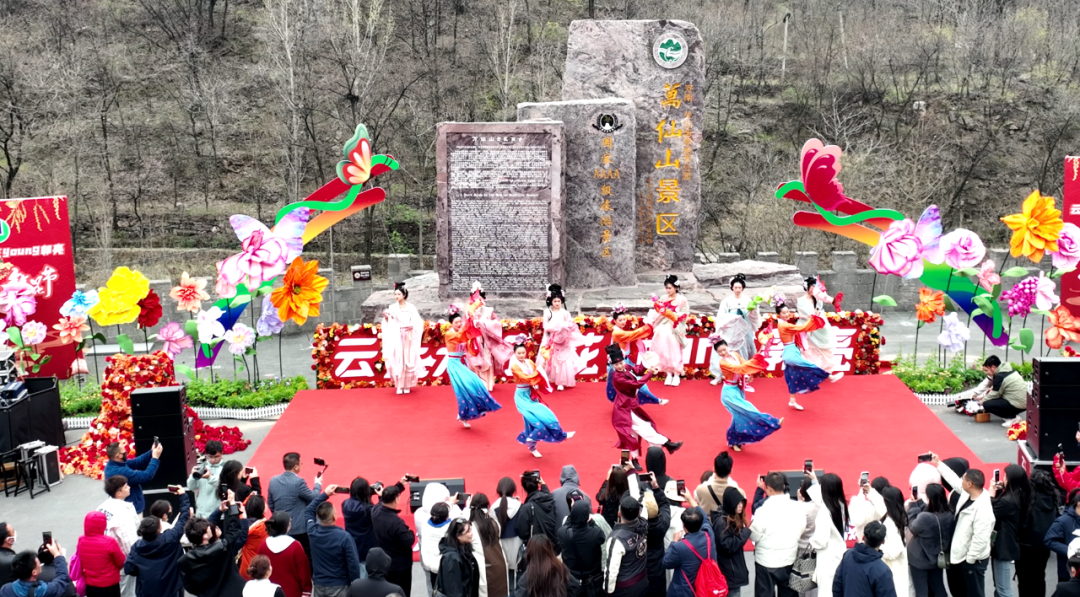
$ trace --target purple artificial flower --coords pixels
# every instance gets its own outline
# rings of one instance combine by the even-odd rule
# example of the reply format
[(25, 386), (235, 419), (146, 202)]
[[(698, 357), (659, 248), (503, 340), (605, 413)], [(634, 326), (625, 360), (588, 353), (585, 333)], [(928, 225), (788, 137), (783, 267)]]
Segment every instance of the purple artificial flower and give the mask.
[(263, 300), (262, 307), (262, 313), (256, 323), (256, 329), (258, 336), (269, 336), (281, 332), (284, 326), (284, 322), (279, 317), (278, 310), (272, 304), (270, 295), (266, 295)]

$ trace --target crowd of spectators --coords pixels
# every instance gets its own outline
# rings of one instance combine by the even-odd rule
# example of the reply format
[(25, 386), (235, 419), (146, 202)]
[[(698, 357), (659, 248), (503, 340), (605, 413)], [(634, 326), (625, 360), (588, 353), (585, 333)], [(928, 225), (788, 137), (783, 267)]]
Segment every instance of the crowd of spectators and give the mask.
[[(753, 496), (736, 483), (734, 458), (723, 451), (691, 486), (668, 475), (664, 451), (652, 448), (646, 455), (647, 472), (638, 472), (632, 463), (612, 466), (594, 497), (587, 495), (574, 465), (563, 466), (557, 487), (549, 487), (538, 470), (500, 479), (493, 494), (454, 494), (442, 483), (426, 482), (410, 527), (402, 515), (417, 479), (408, 475), (387, 487), (358, 476), (347, 486), (323, 485), (318, 472), (311, 487), (302, 475), (300, 454), (284, 454), (282, 472), (269, 480), (265, 497), (257, 470), (224, 459), (220, 443), (210, 442), (184, 488), (176, 487), (176, 509), (165, 499), (146, 506), (140, 485), (153, 478), (161, 447), (127, 461), (115, 445), (108, 448), (110, 472), (103, 485), (106, 501), (85, 516), (83, 532), (70, 561), (55, 540), (30, 551), (15, 551), (16, 529), (0, 521), (0, 597), (163, 597), (385, 597), (415, 593), (443, 597), (691, 597), (725, 587), (729, 595), (780, 596), (831, 594), (835, 597), (984, 596), (990, 582), (997, 597), (1019, 597), (1080, 595), (1080, 474), (1068, 471), (1058, 459), (1051, 473), (1010, 465), (989, 475), (960, 458), (941, 459), (934, 453), (921, 455), (906, 484), (862, 474), (849, 495), (840, 476), (806, 469), (801, 476), (772, 471), (758, 476)], [(1051, 554), (1057, 557), (1058, 587), (1047, 588), (1045, 574)], [(412, 587), (414, 551), (425, 574), (423, 587)], [(338, 509), (328, 498), (338, 493), (349, 495)]]

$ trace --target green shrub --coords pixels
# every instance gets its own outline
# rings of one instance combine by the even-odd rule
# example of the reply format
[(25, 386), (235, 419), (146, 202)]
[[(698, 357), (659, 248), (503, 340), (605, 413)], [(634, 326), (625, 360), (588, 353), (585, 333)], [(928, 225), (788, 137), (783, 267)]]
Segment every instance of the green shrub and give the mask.
[[(916, 364), (914, 356), (907, 357), (901, 356), (893, 363), (892, 371), (912, 392), (948, 394), (956, 393), (972, 388), (986, 378), (979, 365), (966, 366), (961, 355), (957, 355), (944, 368), (940, 363), (933, 361)], [(1032, 363), (1011, 363), (1012, 368), (1021, 374), (1024, 379), (1030, 381), (1032, 377)]]
[[(219, 380), (213, 383), (202, 380), (194, 380), (186, 382), (188, 402), (191, 406), (248, 409), (290, 402), (297, 391), (308, 389), (307, 381), (301, 376), (280, 380), (266, 380), (250, 384), (244, 381)], [(101, 400), (100, 387), (88, 383), (81, 390), (76, 382), (69, 380), (61, 382), (60, 387), (62, 412), (64, 417), (94, 416), (100, 412)]]

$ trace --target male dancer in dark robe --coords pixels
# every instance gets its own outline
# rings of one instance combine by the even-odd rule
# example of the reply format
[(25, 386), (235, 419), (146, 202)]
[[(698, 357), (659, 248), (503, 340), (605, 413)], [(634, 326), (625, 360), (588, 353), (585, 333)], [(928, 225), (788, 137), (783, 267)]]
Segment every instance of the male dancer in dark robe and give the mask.
[(644, 410), (637, 397), (638, 391), (655, 374), (657, 370), (647, 370), (640, 365), (629, 366), (625, 361), (622, 349), (616, 344), (606, 346), (609, 360), (614, 370), (612, 381), (616, 394), (613, 404), (612, 424), (619, 438), (616, 448), (623, 450), (629, 450), (636, 470), (640, 472), (642, 468), (639, 463), (641, 438), (652, 444), (663, 446), (671, 454), (679, 449), (683, 442), (674, 442), (657, 431), (654, 422)]

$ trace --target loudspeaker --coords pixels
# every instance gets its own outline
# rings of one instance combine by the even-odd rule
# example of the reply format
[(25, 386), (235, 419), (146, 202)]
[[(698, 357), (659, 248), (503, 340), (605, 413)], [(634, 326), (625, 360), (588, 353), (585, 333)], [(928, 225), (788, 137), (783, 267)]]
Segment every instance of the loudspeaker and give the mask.
[[(166, 489), (169, 484), (186, 486), (187, 479), (191, 470), (196, 464), (198, 456), (195, 447), (193, 434), (176, 437), (160, 437), (162, 451), (157, 472), (152, 480), (142, 485), (144, 490), (155, 489)], [(151, 450), (153, 445), (153, 437), (145, 438), (135, 438), (136, 453), (140, 455)]]
[(178, 414), (169, 415), (132, 417), (133, 432), (135, 439), (151, 439), (155, 436), (162, 437), (177, 437), (186, 435), (189, 431), (193, 431), (190, 420), (184, 415)]
[[(180, 509), (180, 495), (171, 493), (166, 489), (156, 489), (154, 490), (144, 491), (145, 504), (144, 509), (143, 516), (150, 516), (150, 510), (153, 503), (159, 500), (166, 500), (172, 505), (172, 513), (170, 516), (170, 522), (174, 522), (179, 515)], [(188, 492), (189, 501), (189, 505), (194, 507), (195, 503), (195, 499), (194, 494)]]
[(1033, 388), (1028, 398), (1027, 419), (1027, 443), (1036, 460), (1051, 460), (1058, 451), (1058, 444), (1062, 446), (1066, 460), (1080, 460), (1080, 449), (1074, 439), (1080, 423), (1080, 359), (1057, 357), (1038, 357), (1033, 360)]
[(38, 469), (39, 481), (50, 486), (54, 486), (58, 484), (63, 480), (60, 469), (59, 454), (58, 447), (54, 446), (48, 446), (38, 449), (33, 453), (38, 460)]
[(179, 414), (183, 415), (186, 411), (187, 402), (185, 386), (169, 386), (167, 387), (141, 388), (132, 391), (130, 395), (131, 413), (133, 418)]
[(450, 478), (448, 479), (424, 479), (418, 482), (409, 484), (410, 498), (410, 511), (415, 513), (422, 505), (422, 496), (424, 491), (428, 484), (435, 483), (441, 483), (447, 487), (451, 496), (457, 493), (465, 493), (465, 480), (462, 478)]

